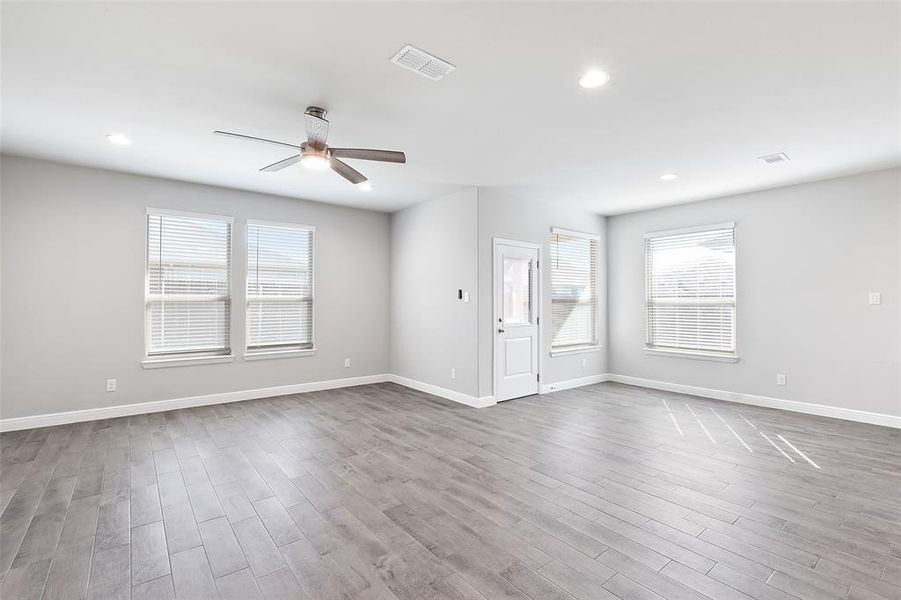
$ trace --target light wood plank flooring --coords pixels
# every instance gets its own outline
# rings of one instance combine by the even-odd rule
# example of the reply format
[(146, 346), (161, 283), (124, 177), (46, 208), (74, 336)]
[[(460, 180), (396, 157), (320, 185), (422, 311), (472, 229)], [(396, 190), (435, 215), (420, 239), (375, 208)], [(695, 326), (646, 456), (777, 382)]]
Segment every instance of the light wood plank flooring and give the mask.
[(113, 598), (469, 599), (498, 598), (565, 599), (901, 599), (901, 431), (732, 404), (608, 383), (510, 402), (488, 409), (472, 409), (389, 383), (10, 433), (0, 436), (0, 570), (2, 599)]

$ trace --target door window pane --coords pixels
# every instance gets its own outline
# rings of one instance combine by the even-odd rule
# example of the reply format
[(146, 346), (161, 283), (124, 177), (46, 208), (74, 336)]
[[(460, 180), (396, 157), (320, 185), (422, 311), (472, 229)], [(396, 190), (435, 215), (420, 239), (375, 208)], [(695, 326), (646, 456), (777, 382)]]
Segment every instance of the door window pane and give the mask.
[(504, 293), (503, 302), (503, 318), (504, 324), (532, 324), (532, 261), (524, 258), (505, 256), (503, 260)]

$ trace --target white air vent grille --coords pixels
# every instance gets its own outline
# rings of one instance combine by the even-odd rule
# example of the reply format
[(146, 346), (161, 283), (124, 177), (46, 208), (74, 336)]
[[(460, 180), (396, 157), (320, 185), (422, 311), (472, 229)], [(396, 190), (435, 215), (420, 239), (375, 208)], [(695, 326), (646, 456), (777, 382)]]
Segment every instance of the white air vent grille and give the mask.
[(757, 158), (762, 162), (768, 164), (773, 164), (778, 163), (785, 162), (790, 160), (788, 156), (784, 153), (778, 153), (777, 154), (765, 155)]
[(391, 58), (391, 62), (432, 80), (439, 80), (455, 69), (455, 66), (443, 60), (410, 45), (407, 45)]

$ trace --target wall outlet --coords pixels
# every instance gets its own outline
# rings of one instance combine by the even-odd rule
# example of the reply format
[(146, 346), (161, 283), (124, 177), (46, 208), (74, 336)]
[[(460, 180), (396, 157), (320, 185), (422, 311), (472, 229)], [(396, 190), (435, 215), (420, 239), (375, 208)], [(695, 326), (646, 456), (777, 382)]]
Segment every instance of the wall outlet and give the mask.
[(463, 302), (467, 302), (466, 303), (470, 302), (470, 293), (468, 292), (463, 292), (462, 297)]
[(582, 358), (581, 361), (581, 366), (582, 368), (586, 368), (587, 366), (587, 360), (586, 358)]
[(457, 375), (456, 370), (455, 368), (451, 368), (450, 371), (450, 376), (452, 380), (455, 380)]
[(351, 360), (348, 358), (347, 357), (344, 361), (344, 367), (346, 368), (350, 368), (351, 366)]
[(106, 380), (106, 391), (109, 392), (113, 392), (117, 391), (117, 379), (115, 378), (111, 378)]
[(785, 386), (786, 384), (786, 374), (782, 373), (777, 373), (776, 376), (776, 384), (781, 386)]
[(881, 305), (881, 292), (869, 292), (869, 305)]

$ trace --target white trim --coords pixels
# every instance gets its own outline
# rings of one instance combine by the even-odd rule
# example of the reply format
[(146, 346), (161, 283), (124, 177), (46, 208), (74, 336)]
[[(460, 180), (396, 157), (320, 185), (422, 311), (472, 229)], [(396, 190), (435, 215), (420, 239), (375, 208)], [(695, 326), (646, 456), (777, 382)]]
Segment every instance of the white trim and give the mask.
[(225, 215), (184, 211), (151, 207), (147, 207), (145, 212), (146, 216), (157, 215), (178, 216), (190, 218), (209, 220), (220, 220), (234, 225), (235, 217), (231, 215)]
[(738, 355), (732, 355), (709, 353), (697, 351), (685, 350), (650, 348), (644, 347), (642, 349), (645, 354), (650, 355), (674, 357), (701, 360), (720, 362), (735, 363), (739, 361)]
[(552, 349), (550, 352), (550, 357), (556, 357), (574, 354), (589, 353), (602, 351), (603, 346), (594, 344), (596, 345), (585, 345), (567, 348)]
[(581, 378), (566, 380), (554, 383), (542, 384), (539, 394), (545, 394), (570, 389), (605, 382), (611, 380), (612, 375), (605, 373)]
[(609, 381), (642, 387), (685, 394), (750, 405), (859, 422), (901, 429), (901, 416), (892, 415), (783, 399), (686, 385), (652, 380), (623, 375), (611, 374)]
[(315, 232), (316, 226), (298, 223), (280, 222), (255, 219), (247, 219), (245, 225), (253, 225), (275, 227), (289, 229), (300, 229)]
[(243, 360), (249, 361), (295, 357), (308, 356), (315, 355), (317, 350), (313, 347), (308, 349), (283, 350), (273, 351), (248, 352), (243, 355)]
[(166, 368), (170, 367), (202, 365), (233, 362), (235, 358), (234, 354), (233, 355), (201, 356), (186, 357), (182, 356), (173, 358), (146, 358), (141, 362), (144, 369)]
[(493, 245), (500, 243), (500, 244), (540, 250), (541, 248), (541, 244), (537, 243), (508, 239), (507, 238), (493, 237)]
[(551, 235), (566, 235), (576, 237), (580, 237), (594, 240), (600, 244), (600, 235), (598, 234), (585, 232), (563, 228), (557, 227), (551, 227)]
[[(181, 409), (346, 387), (379, 383), (387, 381), (477, 408), (489, 407), (496, 404), (494, 396), (477, 397), (391, 374), (380, 374), (333, 380), (298, 384), (141, 403), (4, 419), (0, 419), (0, 432), (4, 432)], [(658, 381), (616, 374), (600, 374), (592, 376), (542, 385), (540, 390), (542, 394), (610, 381), (630, 385), (692, 395), (726, 401), (872, 424), (901, 429), (901, 416), (891, 415), (740, 393)]]
[(96, 420), (167, 411), (173, 410), (294, 394), (385, 382), (389, 375), (380, 374), (358, 377), (237, 391), (173, 399), (47, 414), (5, 419), (0, 419), (0, 431), (4, 432)]
[(462, 393), (419, 381), (396, 375), (390, 374), (386, 376), (388, 381), (413, 389), (434, 395), (472, 407), (479, 408), (483, 408), (496, 405), (496, 401), (494, 396), (477, 397)]
[(723, 229), (735, 229), (735, 222), (726, 222), (707, 225), (655, 231), (645, 233), (643, 238), (647, 239), (659, 237), (684, 235), (686, 234), (713, 231)]

